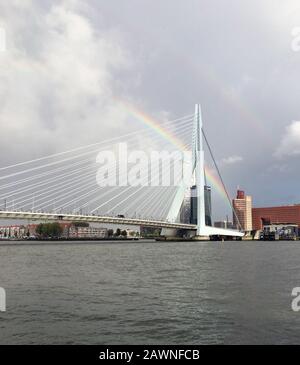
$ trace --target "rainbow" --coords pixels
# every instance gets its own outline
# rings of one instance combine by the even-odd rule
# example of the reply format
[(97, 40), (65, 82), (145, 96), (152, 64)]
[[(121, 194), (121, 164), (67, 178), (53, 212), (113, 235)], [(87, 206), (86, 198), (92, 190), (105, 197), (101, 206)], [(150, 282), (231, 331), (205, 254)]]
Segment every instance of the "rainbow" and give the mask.
[(209, 182), (220, 195), (230, 207), (232, 207), (231, 206), (228, 200), (227, 194), (220, 180), (209, 167), (205, 166), (205, 173), (207, 178)]
[[(119, 100), (117, 100), (120, 105), (131, 115), (137, 120), (145, 126), (150, 129), (156, 132), (165, 140), (181, 151), (186, 151), (187, 147), (181, 140), (170, 131), (163, 127), (160, 123), (144, 112), (126, 102)], [(219, 179), (209, 167), (205, 166), (205, 170), (206, 176), (209, 182), (225, 201), (229, 203), (226, 191), (225, 191), (221, 182)]]
[(126, 111), (145, 126), (150, 129), (154, 131), (159, 135), (165, 140), (181, 151), (187, 150), (187, 146), (182, 142), (180, 138), (179, 138), (169, 130), (163, 127), (160, 123), (144, 112), (137, 108), (123, 101), (119, 100), (119, 102)]

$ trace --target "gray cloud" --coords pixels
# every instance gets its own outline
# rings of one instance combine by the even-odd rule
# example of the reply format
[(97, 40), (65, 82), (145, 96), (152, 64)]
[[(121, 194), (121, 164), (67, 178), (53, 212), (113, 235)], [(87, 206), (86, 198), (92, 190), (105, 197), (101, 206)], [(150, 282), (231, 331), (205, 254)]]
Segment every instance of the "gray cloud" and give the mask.
[(123, 50), (118, 32), (100, 31), (93, 27), (88, 19), (80, 13), (77, 7), (81, 4), (75, 0), (55, 3), (46, 9), (40, 8), (36, 2), (28, 2), (22, 5), (17, 0), (9, 3), (1, 3), (2, 25), (6, 30), (8, 39), (7, 52), (2, 53), (0, 58), (1, 100), (1, 120), (3, 139), (1, 145), (2, 157), (6, 156), (6, 160), (21, 160), (27, 157), (43, 155), (48, 152), (61, 151), (72, 145), (83, 145), (94, 140), (99, 140), (117, 131), (127, 115), (111, 100), (118, 81), (114, 74), (120, 69), (129, 67), (126, 51)]
[(275, 156), (280, 158), (281, 157), (286, 157), (300, 154), (300, 121), (293, 121), (286, 129), (285, 133), (283, 136), (278, 148), (275, 153)]
[(229, 163), (229, 165), (241, 162), (242, 160), (243, 162), (243, 157), (235, 155), (231, 156), (230, 156), (222, 159), (222, 163), (226, 165), (226, 164), (228, 165)]

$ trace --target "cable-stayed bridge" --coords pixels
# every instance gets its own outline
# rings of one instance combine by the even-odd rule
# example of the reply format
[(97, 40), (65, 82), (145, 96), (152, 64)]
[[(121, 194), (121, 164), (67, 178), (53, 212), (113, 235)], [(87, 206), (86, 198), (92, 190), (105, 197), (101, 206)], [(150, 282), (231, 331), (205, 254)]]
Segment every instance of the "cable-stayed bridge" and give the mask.
[[(243, 237), (243, 232), (236, 230), (226, 230), (206, 225), (205, 216), (205, 190), (206, 181), (204, 160), (204, 142), (208, 142), (203, 130), (200, 106), (196, 105), (194, 114), (156, 125), (152, 123), (151, 128), (130, 132), (124, 135), (81, 147), (0, 168), (0, 199), (4, 207), (0, 210), (0, 219), (24, 219), (38, 221), (53, 221), (82, 222), (140, 226), (162, 228), (162, 235), (171, 236), (176, 235), (176, 230), (184, 230), (195, 236), (222, 236)], [(190, 188), (192, 179), (197, 191), (197, 223), (180, 222), (179, 217), (186, 192)], [(167, 165), (163, 165), (169, 156), (163, 154), (161, 161), (149, 170), (149, 161), (139, 149), (154, 151), (160, 149), (162, 140), (165, 146), (181, 152), (173, 154)], [(183, 171), (185, 162), (182, 157), (184, 151), (191, 151), (190, 169), (186, 170), (189, 179)], [(126, 164), (129, 161), (136, 164), (134, 172), (128, 170)], [(137, 152), (134, 156), (124, 149), (125, 144)], [(172, 172), (172, 181), (166, 181), (166, 174)], [(116, 144), (123, 150), (117, 152)], [(226, 191), (222, 178), (216, 165), (221, 180)], [(138, 164), (139, 168), (138, 174), (136, 168)], [(102, 170), (98, 170), (101, 164)], [(117, 155), (117, 159), (112, 158)]]

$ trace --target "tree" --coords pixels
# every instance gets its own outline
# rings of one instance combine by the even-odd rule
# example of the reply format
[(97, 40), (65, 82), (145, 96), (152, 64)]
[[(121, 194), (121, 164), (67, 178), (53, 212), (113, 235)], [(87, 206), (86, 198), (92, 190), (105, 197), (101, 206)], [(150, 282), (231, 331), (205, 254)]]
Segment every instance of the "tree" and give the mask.
[(107, 231), (108, 237), (112, 237), (114, 232), (113, 233), (113, 229), (110, 229)]
[(55, 222), (49, 225), (51, 226), (49, 228), (50, 232), (50, 236), (53, 237), (60, 237), (61, 235), (63, 230), (60, 224), (56, 222)]
[(118, 237), (121, 235), (121, 231), (119, 227), (116, 231), (115, 236)]
[(62, 228), (59, 223), (55, 222), (53, 223), (41, 223), (37, 226), (36, 231), (36, 233), (40, 235), (41, 237), (46, 238), (50, 237), (52, 238), (56, 237), (60, 237), (62, 233)]
[(121, 234), (124, 238), (127, 237), (127, 231), (125, 230), (124, 229), (121, 233)]
[(44, 234), (44, 228), (43, 230), (44, 224), (40, 223), (36, 228), (36, 233), (40, 235), (41, 236), (45, 235)]

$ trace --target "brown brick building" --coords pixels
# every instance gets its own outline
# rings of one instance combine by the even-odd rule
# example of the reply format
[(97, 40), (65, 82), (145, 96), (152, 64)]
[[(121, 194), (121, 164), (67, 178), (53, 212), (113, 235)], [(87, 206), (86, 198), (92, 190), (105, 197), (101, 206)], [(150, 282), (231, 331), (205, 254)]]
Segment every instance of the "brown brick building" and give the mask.
[(274, 207), (256, 208), (252, 208), (252, 212), (253, 230), (261, 230), (264, 224), (284, 223), (297, 224), (300, 229), (300, 204), (297, 205), (282, 206)]

